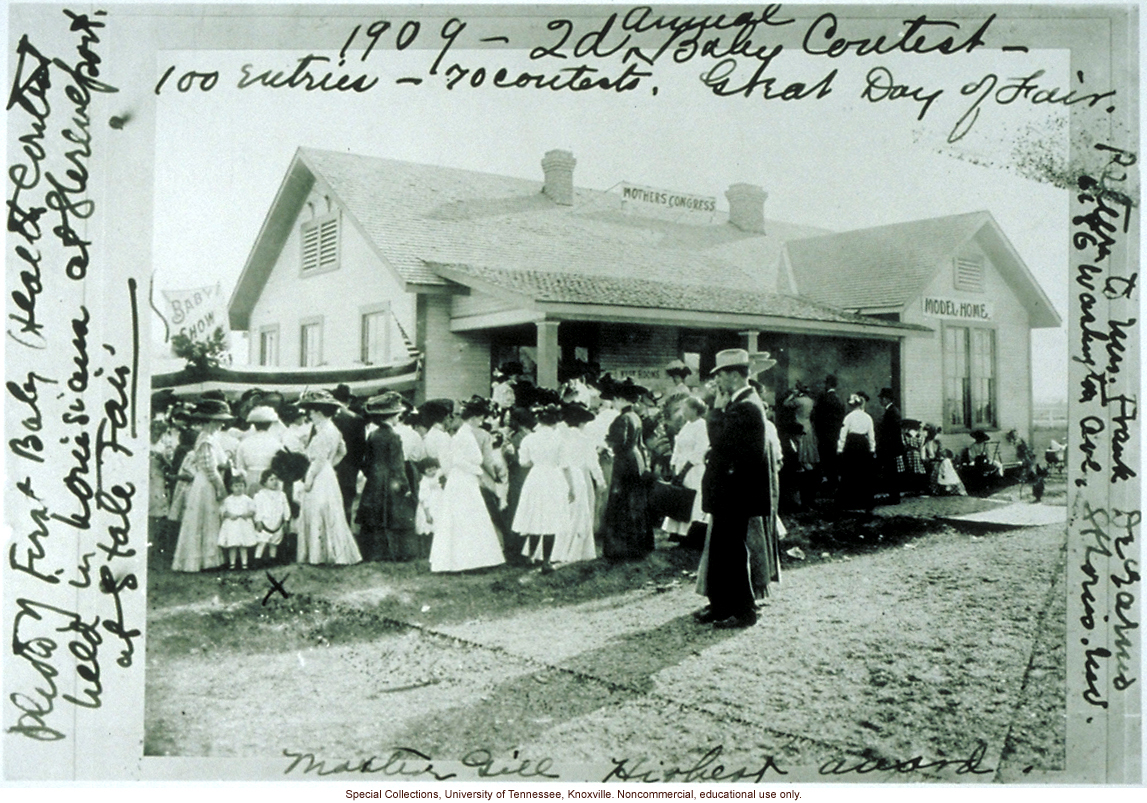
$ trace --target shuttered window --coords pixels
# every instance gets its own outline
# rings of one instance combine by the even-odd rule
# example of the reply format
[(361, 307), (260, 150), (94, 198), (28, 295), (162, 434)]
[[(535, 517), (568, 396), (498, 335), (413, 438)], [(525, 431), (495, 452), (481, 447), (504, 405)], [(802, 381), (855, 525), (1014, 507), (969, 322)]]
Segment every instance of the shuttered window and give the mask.
[(954, 285), (956, 289), (979, 292), (984, 292), (984, 261), (980, 258), (955, 258), (955, 267)]
[(303, 224), (301, 230), (301, 263), (303, 272), (330, 270), (337, 268), (339, 263), (339, 219), (337, 213), (318, 218)]

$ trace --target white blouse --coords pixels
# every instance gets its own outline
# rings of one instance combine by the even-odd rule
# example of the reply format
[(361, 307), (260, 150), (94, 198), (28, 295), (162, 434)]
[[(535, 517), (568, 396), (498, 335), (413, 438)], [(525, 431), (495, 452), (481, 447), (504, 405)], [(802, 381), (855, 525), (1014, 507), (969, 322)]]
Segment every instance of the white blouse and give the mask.
[(842, 453), (848, 434), (862, 435), (866, 437), (870, 453), (875, 453), (876, 443), (873, 420), (863, 409), (855, 409), (845, 416), (838, 441), (837, 449), (838, 453)]
[(709, 443), (706, 422), (703, 418), (698, 418), (693, 421), (686, 423), (677, 434), (670, 463), (672, 471), (676, 474), (687, 464), (693, 466), (704, 465), (706, 455), (709, 449)]

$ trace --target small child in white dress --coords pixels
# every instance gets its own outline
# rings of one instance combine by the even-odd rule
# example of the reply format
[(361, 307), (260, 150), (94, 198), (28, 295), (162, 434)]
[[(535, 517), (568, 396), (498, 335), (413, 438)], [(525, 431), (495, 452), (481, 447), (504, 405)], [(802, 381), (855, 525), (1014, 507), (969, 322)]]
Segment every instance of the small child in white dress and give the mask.
[(415, 530), (419, 537), (419, 555), (423, 557), (428, 556), (434, 531), (435, 515), (439, 506), (443, 491), (439, 461), (432, 457), (426, 457), (417, 463), (422, 474), (418, 491), (418, 502), (415, 514)]
[(256, 545), (254, 560), (261, 560), (264, 552), (267, 551), (271, 560), (276, 560), (278, 547), (282, 542), (286, 529), (291, 517), (288, 499), (283, 491), (283, 482), (271, 468), (262, 473), (260, 480), (261, 488), (254, 496), (254, 522), (256, 534)]
[(221, 504), (221, 523), (218, 541), (219, 547), (225, 550), (230, 569), (248, 568), (248, 550), (257, 544), (254, 522), (255, 510), (255, 503), (246, 493), (246, 480), (241, 473), (235, 472), (226, 477), (228, 493)]

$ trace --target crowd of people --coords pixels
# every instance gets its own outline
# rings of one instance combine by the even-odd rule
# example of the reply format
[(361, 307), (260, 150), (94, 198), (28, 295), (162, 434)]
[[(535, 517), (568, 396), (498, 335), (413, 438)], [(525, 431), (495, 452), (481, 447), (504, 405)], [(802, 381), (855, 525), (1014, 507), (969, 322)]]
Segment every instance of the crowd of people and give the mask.
[(658, 528), (672, 541), (701, 550), (697, 590), (711, 600), (698, 619), (731, 628), (753, 624), (756, 603), (780, 577), (779, 541), (785, 531), (777, 512), (824, 507), (872, 509), (878, 481), (892, 503), (902, 492), (963, 492), (950, 460), (939, 449), (935, 429), (902, 419), (887, 388), (877, 394), (884, 411), (877, 426), (865, 410), (869, 397), (860, 390), (841, 401), (832, 375), (817, 399), (800, 383), (772, 410), (759, 379), (776, 363), (765, 354), (735, 349), (718, 352), (714, 369), (702, 384), (689, 384), (692, 369), (679, 360), (665, 367), (671, 385), (663, 394), (586, 369), (555, 390), (535, 387), (519, 363), (504, 365), (496, 374), (490, 398), (432, 399), (415, 408), (395, 391), (357, 400), (346, 386), (305, 392), (290, 403), (278, 392), (252, 389), (231, 403), (218, 391), (189, 402), (164, 394), (153, 399), (151, 510), (154, 546), (176, 572), (198, 572), (221, 567), (240, 570), (268, 562), (347, 565), (367, 561), (428, 560), (431, 572), (461, 572), (509, 563), (535, 566), (544, 573), (581, 560), (638, 560), (652, 551)]
[[(813, 391), (799, 381), (777, 408), (785, 468), (782, 472), (782, 512), (816, 509), (872, 510), (878, 499), (883, 504), (899, 504), (902, 495), (966, 495), (966, 490), (956, 466), (988, 461), (985, 444), (990, 440), (984, 431), (973, 431), (973, 446), (957, 455), (943, 447), (939, 438), (941, 426), (903, 417), (890, 387), (883, 388), (876, 394), (881, 413), (876, 423), (868, 411), (871, 398), (864, 390), (853, 391), (845, 400), (839, 395), (837, 378), (830, 374), (825, 377), (823, 391), (814, 398)], [(1002, 473), (1003, 467), (996, 458), (991, 458), (990, 470)]]

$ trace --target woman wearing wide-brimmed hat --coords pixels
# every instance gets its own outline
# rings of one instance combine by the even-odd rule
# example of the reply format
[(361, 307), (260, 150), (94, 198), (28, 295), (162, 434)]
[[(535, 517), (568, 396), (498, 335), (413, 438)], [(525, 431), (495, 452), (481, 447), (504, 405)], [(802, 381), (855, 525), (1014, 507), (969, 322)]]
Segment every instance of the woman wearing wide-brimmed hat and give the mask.
[(298, 542), (298, 562), (313, 564), (351, 564), (360, 562), (362, 557), (346, 519), (342, 495), (334, 468), (345, 455), (346, 449), (342, 436), (331, 419), (342, 406), (328, 390), (305, 391), (297, 406), (307, 411), (313, 426), (313, 433), (305, 449), (309, 462), (300, 503)]
[(483, 455), (473, 431), (485, 414), (485, 404), (471, 400), (462, 406), (459, 416), (460, 423), (451, 439), (449, 463), (445, 473), (446, 482), (437, 512), (429, 559), (431, 572), (457, 572), (503, 564), (505, 560), (502, 549), (481, 493), (479, 479), (483, 472)]
[(220, 503), (226, 495), (224, 476), (228, 468), (228, 458), (219, 442), (219, 433), (224, 425), (234, 420), (226, 401), (214, 399), (203, 399), (189, 413), (189, 421), (199, 429), (194, 450), (194, 477), (184, 499), (182, 517), (172, 565), (173, 571), (196, 572), (223, 565), (223, 555), (218, 545), (218, 540), (221, 523)]
[(418, 557), (418, 546), (415, 530), (415, 498), (407, 473), (402, 440), (392, 425), (405, 410), (400, 394), (392, 391), (368, 399), (363, 410), (365, 417), (378, 426), (367, 439), (364, 455), (363, 468), (366, 479), (360, 498), (356, 519), (360, 526), (359, 541), (364, 559), (370, 561), (409, 561)]
[(644, 440), (642, 420), (633, 407), (646, 393), (645, 388), (633, 384), (629, 378), (624, 382), (617, 384), (613, 391), (622, 402), (620, 413), (611, 424), (606, 436), (606, 442), (613, 454), (613, 467), (602, 526), (603, 554), (606, 558), (619, 560), (642, 558), (654, 549), (653, 525), (649, 517), (649, 491), (651, 483), (649, 456)]
[(281, 423), (276, 412), (270, 406), (256, 406), (247, 411), (246, 420), (254, 431), (241, 440), (236, 451), (236, 468), (245, 475), (248, 494), (253, 496), (261, 487), (262, 473), (270, 467), (272, 459), (284, 446), (281, 436), (272, 431), (273, 426)]

